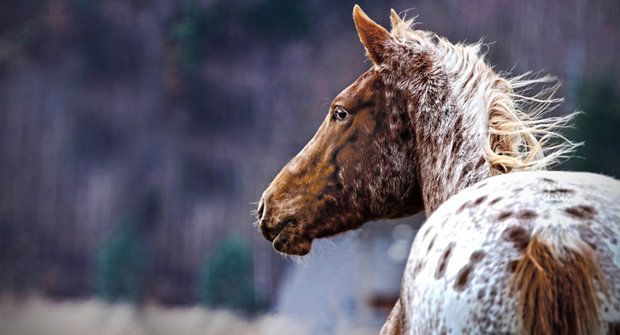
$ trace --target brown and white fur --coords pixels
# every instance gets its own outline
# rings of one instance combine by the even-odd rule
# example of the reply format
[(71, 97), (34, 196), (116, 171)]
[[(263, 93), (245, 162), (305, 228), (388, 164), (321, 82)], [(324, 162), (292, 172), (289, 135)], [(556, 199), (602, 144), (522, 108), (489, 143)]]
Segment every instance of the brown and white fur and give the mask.
[(336, 97), (315, 137), (277, 176), (261, 197), (258, 214), (261, 232), (279, 252), (300, 255), (310, 252), (312, 241), (358, 227), (369, 220), (400, 217), (424, 211), (428, 218), (413, 244), (403, 282), (401, 296), (382, 332), (387, 334), (478, 333), (575, 334), (612, 333), (620, 331), (620, 256), (618, 245), (620, 233), (620, 183), (610, 178), (584, 173), (542, 172), (547, 165), (570, 153), (573, 146), (553, 130), (569, 118), (540, 118), (540, 113), (549, 109), (557, 102), (547, 90), (533, 97), (515, 93), (547, 79), (502, 78), (485, 63), (477, 46), (455, 45), (427, 31), (414, 30), (393, 11), (391, 33), (371, 20), (356, 5), (353, 16), (361, 40), (374, 66)]
[(445, 202), (428, 218), (414, 241), (403, 278), (400, 301), (384, 329), (386, 334), (605, 334), (617, 334), (620, 329), (620, 184), (613, 179), (596, 174), (540, 171), (513, 173), (492, 177), (462, 191)]

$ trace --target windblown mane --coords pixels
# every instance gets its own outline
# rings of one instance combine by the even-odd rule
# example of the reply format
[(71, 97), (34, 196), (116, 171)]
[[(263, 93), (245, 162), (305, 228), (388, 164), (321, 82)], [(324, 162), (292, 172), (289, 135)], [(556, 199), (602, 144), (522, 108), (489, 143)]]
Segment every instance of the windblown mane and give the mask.
[[(485, 153), (495, 175), (514, 171), (537, 170), (544, 169), (570, 156), (578, 144), (571, 142), (558, 132), (565, 127), (575, 114), (573, 113), (563, 116), (543, 117), (557, 107), (564, 99), (553, 97), (559, 86), (554, 78), (548, 76), (538, 77), (530, 77), (530, 72), (526, 74), (508, 79), (498, 76), (492, 97), (491, 107), (488, 111), (488, 134)], [(527, 94), (539, 85), (549, 85), (532, 94)]]
[[(512, 78), (506, 78), (494, 72), (484, 60), (484, 55), (480, 51), (481, 43), (470, 45), (458, 44), (454, 45), (444, 39), (424, 32), (413, 30), (414, 19), (402, 20), (392, 16), (392, 35), (397, 38), (413, 40), (424, 45), (441, 45), (451, 57), (457, 57), (458, 70), (468, 69), (485, 80), (493, 82), (489, 86), (487, 98), (489, 102), (488, 115), (488, 133), (485, 145), (485, 158), (491, 166), (491, 173), (495, 175), (516, 171), (539, 170), (545, 169), (571, 156), (575, 149), (580, 144), (572, 142), (559, 133), (574, 117), (575, 113), (562, 116), (545, 117), (546, 114), (554, 110), (564, 99), (554, 97), (559, 87), (556, 78), (548, 76), (536, 76), (529, 72)], [(430, 41), (434, 37), (434, 42)]]

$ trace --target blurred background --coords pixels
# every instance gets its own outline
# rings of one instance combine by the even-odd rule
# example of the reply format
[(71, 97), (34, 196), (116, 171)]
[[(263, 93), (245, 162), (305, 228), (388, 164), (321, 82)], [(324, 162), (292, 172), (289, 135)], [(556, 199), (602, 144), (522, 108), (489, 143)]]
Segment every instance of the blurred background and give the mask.
[(396, 298), (409, 246), (424, 217), (366, 224), (361, 230), (315, 244), (311, 255), (302, 259), (286, 258), (276, 253), (252, 224), (255, 202), (276, 173), (312, 136), (323, 119), (330, 100), (369, 67), (350, 14), (355, 1), (373, 18), (387, 27), (390, 7), (418, 17), (419, 27), (448, 37), (451, 41), (486, 42), (487, 59), (499, 71), (518, 73), (541, 70), (556, 76), (564, 83), (559, 94), (567, 100), (554, 114), (583, 110), (567, 136), (584, 144), (575, 157), (560, 168), (592, 171), (620, 177), (620, 56), (620, 4), (617, 0), (513, 1), (426, 1), (156, 0), (0, 0), (0, 333), (12, 334), (376, 334)]

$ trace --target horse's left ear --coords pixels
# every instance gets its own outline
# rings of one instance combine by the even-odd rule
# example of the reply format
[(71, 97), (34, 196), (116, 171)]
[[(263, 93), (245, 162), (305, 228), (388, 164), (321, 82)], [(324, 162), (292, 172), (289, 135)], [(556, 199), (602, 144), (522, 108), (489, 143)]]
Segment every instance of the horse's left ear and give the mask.
[(398, 26), (402, 24), (403, 21), (402, 20), (394, 9), (391, 9), (390, 14), (390, 19), (392, 27), (393, 28)]
[(370, 58), (375, 64), (380, 64), (385, 60), (386, 52), (385, 44), (390, 38), (390, 33), (380, 25), (375, 22), (366, 15), (358, 5), (355, 5), (353, 11), (353, 18), (361, 41), (365, 47)]

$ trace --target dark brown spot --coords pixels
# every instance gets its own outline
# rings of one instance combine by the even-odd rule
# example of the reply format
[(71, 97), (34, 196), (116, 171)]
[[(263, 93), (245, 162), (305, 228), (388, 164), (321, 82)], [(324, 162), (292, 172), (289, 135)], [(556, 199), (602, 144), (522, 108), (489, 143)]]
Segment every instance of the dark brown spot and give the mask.
[(503, 239), (507, 241), (512, 242), (514, 246), (517, 250), (524, 250), (527, 246), (530, 240), (530, 234), (525, 228), (518, 226), (513, 226), (506, 228), (502, 234)]
[(478, 198), (474, 201), (473, 206), (477, 206), (481, 204), (487, 197), (488, 196), (482, 196)]
[(430, 162), (429, 162), (431, 166), (434, 166), (435, 165), (437, 160), (437, 156), (435, 155), (434, 155), (430, 157)]
[(437, 236), (435, 235), (431, 240), (428, 246), (427, 251), (428, 252), (432, 249), (434, 242)]
[(534, 211), (530, 210), (522, 210), (517, 214), (517, 218), (523, 220), (530, 220), (535, 218), (538, 216)]
[(542, 181), (549, 183), (555, 183), (555, 180), (548, 178), (541, 178)]
[(430, 231), (433, 229), (428, 228), (430, 229), (426, 229), (426, 231), (424, 233), (423, 238), (427, 238), (426, 237)]
[(457, 214), (463, 211), (469, 204), (469, 202), (466, 202), (462, 204), (457, 210)]
[(454, 284), (454, 288), (455, 290), (460, 292), (464, 291), (467, 286), (469, 281), (470, 275), (474, 268), (474, 265), (470, 263), (462, 268), (457, 275), (457, 277)]
[(451, 242), (446, 248), (440, 258), (435, 272), (435, 279), (438, 279), (442, 277), (447, 267), (451, 253), (455, 244), (455, 242)]
[(498, 219), (499, 221), (503, 221), (509, 218), (512, 214), (512, 212), (508, 211), (506, 211), (499, 214)]
[(480, 250), (473, 252), (470, 256), (470, 262), (473, 263), (477, 263), (481, 261), (485, 256), (485, 252), (481, 250)]
[(477, 163), (475, 167), (475, 169), (477, 169), (481, 167), (485, 162), (486, 164), (486, 161), (484, 157), (485, 156), (482, 156)]
[(514, 273), (516, 269), (519, 262), (518, 260), (512, 260), (507, 263), (507, 271), (511, 273)]
[(463, 140), (462, 139), (458, 139), (452, 143), (452, 157), (456, 157), (461, 149), (461, 145), (463, 144)]
[(565, 210), (567, 214), (573, 218), (583, 220), (588, 220), (593, 219), (597, 212), (596, 211), (593, 207), (584, 205), (579, 206), (566, 208)]
[(480, 288), (482, 289), (479, 289), (477, 296), (477, 300), (480, 301), (482, 301), (484, 297), (485, 293), (484, 289)]
[(411, 275), (411, 279), (414, 280), (421, 271), (423, 268), (425, 263), (419, 260), (418, 260), (414, 267), (413, 267)]
[(547, 190), (548, 189), (543, 190), (543, 192), (556, 195), (561, 194), (565, 194), (563, 195), (570, 194), (571, 194), (575, 192), (574, 190), (563, 188), (557, 188), (559, 189)]
[(464, 167), (461, 172), (460, 177), (462, 180), (470, 171), (471, 173), (471, 165), (468, 165)]
[(485, 251), (480, 250), (473, 252), (470, 256), (470, 263), (461, 269), (457, 275), (457, 279), (455, 281), (454, 285), (454, 289), (460, 292), (462, 292), (467, 286), (471, 272), (474, 270), (475, 265), (481, 261), (485, 256)]
[(489, 203), (492, 205), (496, 204), (498, 202), (504, 198), (502, 197), (498, 197), (494, 199)]

